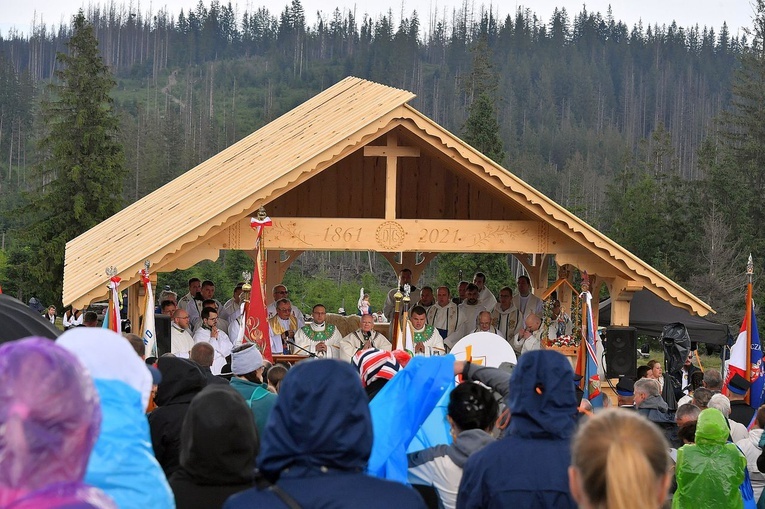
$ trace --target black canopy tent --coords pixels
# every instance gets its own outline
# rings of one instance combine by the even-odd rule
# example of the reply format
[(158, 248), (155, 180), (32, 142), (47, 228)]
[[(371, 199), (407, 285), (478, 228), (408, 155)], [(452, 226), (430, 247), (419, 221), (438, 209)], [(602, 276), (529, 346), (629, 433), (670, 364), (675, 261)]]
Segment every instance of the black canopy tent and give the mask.
[(61, 333), (58, 329), (36, 312), (20, 301), (5, 294), (0, 294), (0, 343), (19, 339), (30, 336), (38, 336), (50, 339), (56, 339)]
[[(727, 344), (730, 333), (729, 326), (725, 324), (718, 324), (702, 317), (691, 315), (688, 311), (676, 307), (645, 289), (635, 293), (630, 305), (629, 325), (637, 329), (638, 334), (656, 337), (661, 337), (665, 325), (675, 322), (684, 324), (692, 341), (697, 342), (721, 345)], [(599, 303), (599, 325), (607, 327), (610, 323), (611, 303), (610, 298)]]

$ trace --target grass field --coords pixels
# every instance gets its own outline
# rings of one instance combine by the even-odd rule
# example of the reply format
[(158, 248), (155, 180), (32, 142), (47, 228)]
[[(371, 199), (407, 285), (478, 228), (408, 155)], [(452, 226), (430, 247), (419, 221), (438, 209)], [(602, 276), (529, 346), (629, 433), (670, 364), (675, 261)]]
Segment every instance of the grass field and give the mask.
[[(664, 355), (661, 343), (658, 339), (642, 337), (638, 338), (638, 345), (648, 344), (650, 349), (648, 357), (638, 357), (637, 366), (646, 365), (649, 360), (654, 359), (664, 362)], [(695, 365), (703, 369), (716, 369), (720, 370), (722, 364), (720, 354), (708, 355), (703, 345), (698, 351), (698, 357), (694, 362)]]

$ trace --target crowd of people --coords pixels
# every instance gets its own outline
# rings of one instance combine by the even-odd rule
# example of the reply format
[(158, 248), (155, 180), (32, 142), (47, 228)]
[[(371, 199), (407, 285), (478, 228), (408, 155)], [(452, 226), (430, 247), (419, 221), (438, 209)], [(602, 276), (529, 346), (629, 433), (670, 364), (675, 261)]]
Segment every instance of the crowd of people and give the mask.
[[(541, 331), (541, 301), (531, 293), (528, 277), (519, 277), (517, 294), (503, 287), (497, 301), (485, 285), (485, 276), (478, 272), (455, 303), (448, 288), (411, 288), (411, 325), (415, 335), (415, 352), (395, 351), (370, 314), (361, 314), (359, 329), (343, 337), (326, 319), (326, 307), (316, 304), (308, 320), (289, 300), (286, 286), (276, 285), (269, 308), (272, 350), (314, 353), (294, 365), (269, 363), (254, 343), (235, 344), (241, 286), (223, 306), (214, 299), (214, 283), (191, 279), (188, 293), (177, 300), (169, 291), (160, 295), (160, 310), (173, 318), (172, 352), (146, 360), (142, 338), (132, 334), (119, 335), (107, 329), (72, 326), (55, 342), (34, 337), (0, 345), (0, 507), (11, 509), (42, 507), (114, 508), (379, 507), (424, 508), (581, 507), (585, 508), (756, 507), (765, 486), (765, 457), (762, 453), (765, 407), (754, 409), (745, 402), (750, 383), (737, 374), (725, 385), (719, 371), (695, 367), (692, 353), (678, 372), (664, 373), (658, 360), (641, 367), (637, 379), (621, 378), (616, 385), (617, 406), (593, 411), (566, 356), (540, 347), (544, 334), (563, 334), (569, 325), (559, 306), (548, 330)], [(446, 357), (455, 334), (466, 334), (482, 329), (500, 335), (517, 350), (517, 362), (493, 368)], [(448, 403), (441, 415), (437, 403), (446, 390)], [(443, 435), (426, 423), (435, 414)], [(377, 468), (381, 454), (394, 466)], [(359, 305), (371, 309), (362, 292)], [(412, 285), (403, 271), (401, 285)], [(377, 420), (387, 408), (389, 421)], [(413, 442), (423, 446), (406, 451)]]
[[(448, 353), (459, 340), (474, 332), (488, 332), (499, 335), (511, 345), (517, 355), (541, 348), (544, 340), (572, 333), (572, 322), (557, 300), (553, 302), (548, 326), (543, 325), (543, 302), (533, 294), (529, 278), (525, 275), (518, 278), (516, 295), (508, 285), (499, 290), (499, 301), (486, 285), (486, 275), (476, 272), (472, 282), (461, 281), (455, 297), (447, 286), (418, 288), (412, 284), (410, 269), (403, 269), (399, 275), (400, 286), (389, 291), (382, 313), (373, 313), (368, 295), (361, 289), (358, 305), (362, 325), (355, 331), (343, 336), (335, 325), (327, 323), (327, 307), (317, 302), (306, 315), (290, 298), (288, 288), (281, 283), (273, 287), (271, 300), (267, 307), (271, 352), (277, 354), (313, 355), (350, 361), (357, 351), (372, 347), (390, 351), (389, 333), (382, 333), (374, 327), (381, 321), (386, 322), (393, 318), (396, 292), (407, 290), (410, 304), (407, 313), (416, 354), (428, 356)], [(188, 281), (188, 293), (179, 298), (175, 293), (167, 290), (160, 293), (158, 311), (172, 318), (172, 354), (187, 358), (194, 344), (202, 341), (210, 343), (215, 349), (214, 375), (220, 374), (232, 349), (236, 347), (242, 320), (242, 283), (236, 286), (231, 297), (223, 304), (215, 300), (215, 282), (193, 278)]]

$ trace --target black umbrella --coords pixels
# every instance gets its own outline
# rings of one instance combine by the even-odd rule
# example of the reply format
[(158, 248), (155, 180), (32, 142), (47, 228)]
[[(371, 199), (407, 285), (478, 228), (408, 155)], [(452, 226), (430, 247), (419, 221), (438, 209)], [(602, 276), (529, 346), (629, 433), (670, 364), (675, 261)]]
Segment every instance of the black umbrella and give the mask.
[(31, 336), (38, 336), (50, 339), (56, 339), (62, 332), (39, 314), (37, 314), (26, 305), (18, 300), (5, 294), (0, 294), (0, 343), (19, 339)]

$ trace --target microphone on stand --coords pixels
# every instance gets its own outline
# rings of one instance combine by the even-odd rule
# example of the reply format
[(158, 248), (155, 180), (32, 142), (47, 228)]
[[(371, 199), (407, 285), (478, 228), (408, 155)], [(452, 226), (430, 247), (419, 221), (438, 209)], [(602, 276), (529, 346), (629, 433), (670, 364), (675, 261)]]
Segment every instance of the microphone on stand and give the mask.
[[(370, 341), (371, 336), (371, 332), (367, 331), (362, 331), (363, 342), (362, 343), (355, 353), (357, 353), (360, 351), (364, 350), (366, 343)], [(370, 347), (372, 347), (371, 343), (370, 342)]]
[(317, 357), (317, 355), (309, 350), (306, 349), (298, 345), (294, 342), (286, 339), (286, 343), (291, 345), (308, 354), (309, 357)]

